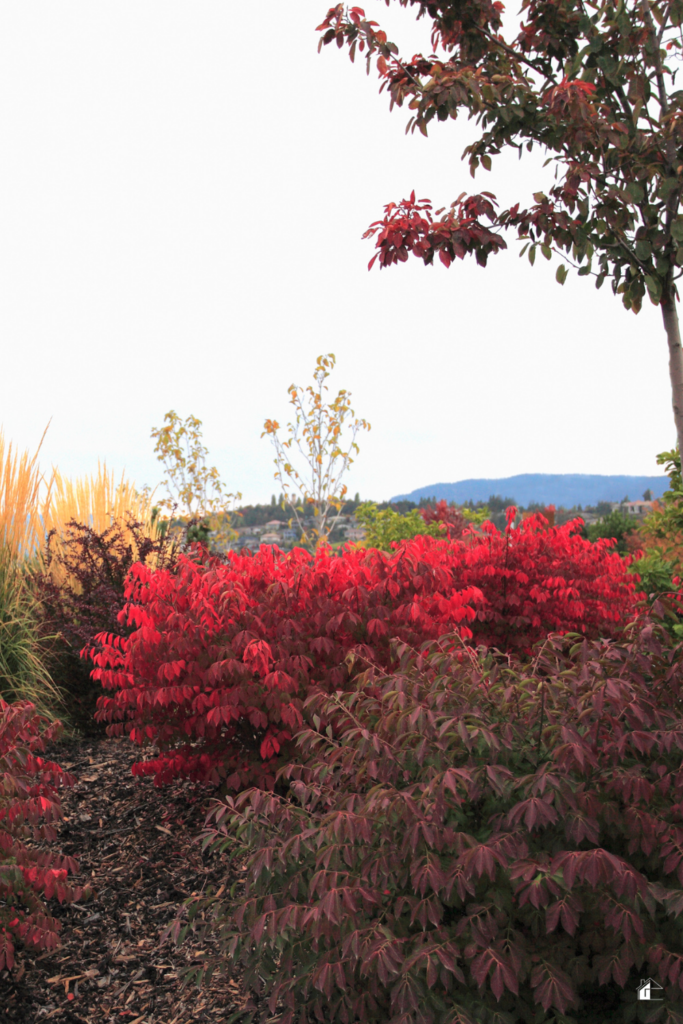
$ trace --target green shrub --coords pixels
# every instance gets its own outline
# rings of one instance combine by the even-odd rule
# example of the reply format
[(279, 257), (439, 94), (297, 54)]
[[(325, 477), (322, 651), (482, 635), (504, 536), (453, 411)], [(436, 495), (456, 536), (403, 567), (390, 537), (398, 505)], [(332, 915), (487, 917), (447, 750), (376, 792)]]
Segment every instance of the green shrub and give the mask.
[(674, 578), (676, 574), (676, 566), (674, 562), (664, 557), (659, 549), (645, 550), (644, 556), (631, 563), (630, 569), (640, 577), (639, 589), (646, 595), (662, 596), (677, 592), (678, 586), (674, 584)]
[(634, 1020), (637, 981), (650, 975), (665, 987), (661, 1022), (682, 1021), (674, 1009), (683, 1002), (683, 830), (682, 826), (683, 672), (681, 648), (668, 646), (665, 634), (648, 624), (632, 644), (549, 638), (526, 669), (485, 651), (466, 650), (448, 637), (417, 654), (403, 646), (399, 673), (381, 678), (369, 671), (352, 693), (314, 694), (306, 701), (315, 725), (298, 734), (299, 761), (278, 773), (292, 786), (288, 797), (251, 789), (214, 807), (203, 846), (247, 868), (228, 896), (194, 897), (187, 902), (190, 926), (177, 921), (170, 933), (180, 942), (191, 926), (208, 940), (209, 951), (190, 975), (200, 981), (216, 970), (242, 967), (250, 999), (243, 1017), (279, 1023), (382, 1024), (601, 1024)]
[(374, 502), (364, 502), (355, 512), (356, 519), (365, 529), (364, 546), (390, 552), (392, 543), (422, 535), (437, 537), (442, 536), (443, 532), (436, 523), (427, 525), (420, 513), (419, 509), (413, 509), (403, 515), (390, 508), (380, 510)]
[(670, 482), (669, 488), (657, 501), (641, 529), (645, 537), (661, 542), (665, 555), (668, 548), (673, 548), (680, 564), (681, 544), (683, 537), (683, 482), (681, 470), (681, 457), (678, 448), (667, 452), (660, 453), (657, 457), (657, 465), (663, 465)]
[(634, 521), (631, 517), (615, 509), (598, 522), (586, 526), (587, 537), (592, 541), (600, 539), (616, 539), (616, 550), (621, 554), (626, 554), (628, 550), (627, 538), (635, 529)]
[(390, 508), (380, 510), (374, 502), (365, 502), (358, 507), (354, 516), (365, 529), (364, 546), (390, 552), (393, 544), (419, 536), (428, 536), (439, 538), (449, 536), (459, 538), (467, 526), (480, 526), (488, 516), (488, 508), (476, 511), (467, 508), (459, 509), (447, 506), (445, 501), (439, 501), (434, 507), (428, 506), (412, 509), (402, 514)]

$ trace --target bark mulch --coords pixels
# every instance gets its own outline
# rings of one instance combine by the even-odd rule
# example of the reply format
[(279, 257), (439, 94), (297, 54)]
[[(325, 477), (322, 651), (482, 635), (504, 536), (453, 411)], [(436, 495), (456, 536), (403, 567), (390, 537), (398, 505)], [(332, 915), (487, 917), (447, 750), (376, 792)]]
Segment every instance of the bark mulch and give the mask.
[(87, 902), (61, 906), (51, 900), (50, 909), (62, 924), (61, 945), (55, 952), (41, 955), (22, 950), (13, 973), (0, 972), (0, 1023), (27, 1024), (185, 1024), (206, 1024), (226, 1020), (246, 1003), (236, 974), (233, 978), (215, 977), (202, 990), (193, 985), (181, 988), (181, 973), (191, 963), (200, 946), (192, 936), (179, 948), (172, 943), (160, 944), (160, 932), (173, 918), (186, 896), (234, 884), (244, 869), (230, 866), (227, 857), (204, 856), (197, 841), (213, 793), (184, 781), (156, 789), (151, 780), (132, 777), (131, 764), (140, 758), (140, 750), (125, 740), (106, 738), (53, 746), (46, 754), (77, 778), (74, 788), (62, 792), (65, 820), (60, 824), (55, 849), (78, 858), (80, 875), (73, 877), (76, 884), (89, 882), (95, 892)]

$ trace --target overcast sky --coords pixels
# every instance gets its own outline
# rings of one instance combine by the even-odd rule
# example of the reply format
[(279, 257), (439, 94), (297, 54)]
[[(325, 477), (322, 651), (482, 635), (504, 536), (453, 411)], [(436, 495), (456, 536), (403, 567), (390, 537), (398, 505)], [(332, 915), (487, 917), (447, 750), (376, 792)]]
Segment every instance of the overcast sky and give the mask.
[[(334, 351), (338, 361), (331, 387), (351, 390), (357, 414), (373, 424), (348, 479), (350, 491), (378, 500), (431, 483), (532, 472), (656, 474), (655, 454), (674, 445), (666, 347), (659, 311), (648, 304), (636, 318), (605, 288), (571, 275), (563, 289), (554, 282), (555, 265), (519, 260), (515, 241), (484, 270), (472, 262), (428, 268), (416, 260), (387, 270), (366, 270), (374, 248), (360, 236), (388, 202), (416, 192), (444, 206), (464, 190), (490, 189), (503, 201), (523, 201), (549, 182), (541, 154), (523, 159), (502, 157), (473, 183), (460, 157), (473, 129), (466, 121), (435, 125), (429, 138), (404, 134), (408, 111), (390, 111), (375, 77), (334, 47), (317, 54), (317, 28), (330, 0), (262, 0), (258, 5), (226, 0), (24, 0), (0, 7), (0, 241), (1, 423), (7, 439), (33, 452), (51, 416), (40, 464), (72, 476), (96, 471), (98, 458), (142, 486), (164, 478), (150, 434), (170, 409), (202, 420), (204, 441), (227, 489), (242, 491), (245, 502), (268, 501), (274, 489), (271, 446), (260, 437), (265, 417), (287, 421), (287, 386), (309, 383), (317, 354)], [(407, 56), (429, 46), (427, 28), (408, 11), (367, 0), (365, 5)]]

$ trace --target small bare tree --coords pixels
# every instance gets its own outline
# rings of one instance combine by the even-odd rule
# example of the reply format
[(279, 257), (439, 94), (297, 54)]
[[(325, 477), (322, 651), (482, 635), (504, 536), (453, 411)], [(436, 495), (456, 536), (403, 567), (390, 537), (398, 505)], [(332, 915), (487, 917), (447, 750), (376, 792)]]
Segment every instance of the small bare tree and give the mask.
[[(261, 437), (269, 435), (276, 450), (276, 479), (280, 484), (283, 494), (283, 504), (291, 508), (303, 542), (315, 543), (316, 547), (327, 542), (341, 513), (347, 488), (341, 479), (354, 461), (351, 453), (360, 451), (356, 439), (359, 429), (370, 430), (370, 424), (363, 419), (357, 419), (350, 403), (351, 394), (343, 388), (332, 402), (326, 403), (325, 394), (329, 389), (325, 383), (336, 363), (335, 354), (318, 356), (314, 373), (315, 386), (300, 387), (293, 384), (287, 389), (295, 412), (295, 420), (287, 424), (288, 438), (283, 440), (277, 435), (281, 425), (275, 420), (266, 419)], [(306, 511), (313, 511), (315, 525), (311, 531), (306, 530), (304, 520)]]
[(217, 468), (206, 468), (206, 458), (208, 451), (201, 443), (201, 421), (191, 415), (183, 422), (172, 409), (164, 418), (166, 426), (152, 430), (151, 435), (156, 441), (155, 453), (164, 466), (169, 479), (163, 481), (163, 485), (177, 496), (177, 502), (163, 498), (158, 504), (160, 508), (173, 509), (180, 501), (182, 514), (186, 514), (190, 520), (203, 520), (205, 528), (211, 529), (214, 541), (230, 541), (237, 535), (231, 525), (235, 502), (241, 498), (241, 493), (224, 493)]

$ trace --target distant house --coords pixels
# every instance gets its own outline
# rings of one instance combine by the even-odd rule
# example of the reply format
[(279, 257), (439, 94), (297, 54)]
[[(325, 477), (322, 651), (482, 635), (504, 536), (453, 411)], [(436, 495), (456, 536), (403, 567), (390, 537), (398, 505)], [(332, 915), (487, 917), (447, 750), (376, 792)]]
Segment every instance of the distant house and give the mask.
[(282, 521), (278, 520), (272, 520), (266, 523), (266, 530), (270, 533), (278, 531), (285, 525)]
[(627, 515), (644, 516), (650, 512), (654, 503), (653, 501), (638, 500), (640, 501), (628, 501), (617, 503), (611, 503), (612, 511), (620, 511)]
[(281, 537), (279, 533), (269, 531), (262, 534), (260, 538), (260, 545), (279, 545), (281, 541)]
[(346, 531), (346, 539), (351, 542), (363, 541), (365, 538), (366, 532), (364, 527), (359, 526), (348, 527)]
[(253, 551), (257, 550), (260, 544), (260, 539), (253, 536), (247, 536), (245, 537), (240, 537), (236, 543), (237, 550), (241, 550), (243, 548)]

